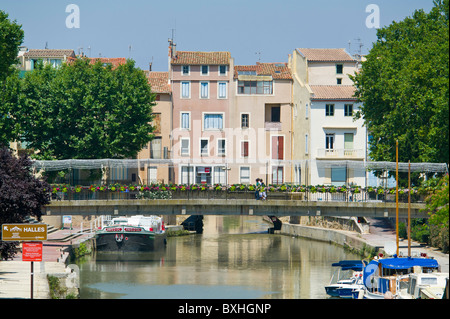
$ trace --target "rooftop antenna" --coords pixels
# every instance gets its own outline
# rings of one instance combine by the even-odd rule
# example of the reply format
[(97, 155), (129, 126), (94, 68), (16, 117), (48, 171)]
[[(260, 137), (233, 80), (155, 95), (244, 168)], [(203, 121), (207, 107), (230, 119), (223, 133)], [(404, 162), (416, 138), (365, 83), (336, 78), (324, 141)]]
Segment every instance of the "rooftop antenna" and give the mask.
[(349, 52), (351, 55), (351, 40), (348, 41)]
[(359, 45), (359, 49), (358, 53), (361, 57), (362, 53), (362, 47), (364, 46), (363, 43), (362, 43), (360, 38), (359, 37), (354, 40), (356, 40), (358, 45)]
[(130, 43), (129, 48), (129, 54), (128, 58), (131, 58), (131, 53), (132, 47)]
[(48, 49), (48, 42), (46, 41), (45, 45), (45, 49)]

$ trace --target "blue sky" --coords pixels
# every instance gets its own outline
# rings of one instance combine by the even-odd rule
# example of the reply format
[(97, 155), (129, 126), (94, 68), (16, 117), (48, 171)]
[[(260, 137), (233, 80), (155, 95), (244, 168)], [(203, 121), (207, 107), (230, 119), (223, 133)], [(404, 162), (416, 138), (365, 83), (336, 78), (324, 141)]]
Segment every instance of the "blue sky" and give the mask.
[[(380, 27), (388, 25), (393, 21), (399, 21), (412, 14), (417, 9), (424, 9), (427, 13), (433, 6), (433, 0), (279, 0), (165, 0), (67, 0), (0, 0), (0, 9), (8, 13), (10, 18), (17, 21), (25, 32), (24, 45), (31, 49), (44, 49), (47, 42), (50, 49), (74, 49), (77, 54), (80, 47), (90, 57), (129, 57), (135, 60), (138, 67), (148, 70), (148, 64), (153, 61), (153, 71), (167, 71), (167, 55), (168, 41), (174, 28), (177, 50), (194, 51), (229, 51), (238, 65), (254, 64), (258, 59), (262, 62), (287, 62), (288, 56), (297, 47), (324, 48), (344, 48), (351, 53), (355, 53), (359, 48), (357, 38), (363, 44), (362, 53), (366, 54), (376, 40), (376, 29), (366, 27), (366, 18), (371, 14), (366, 12), (366, 7), (370, 4), (377, 4), (380, 14)], [(76, 4), (80, 10), (80, 28), (66, 28), (66, 19), (70, 14), (65, 11), (68, 4)]]

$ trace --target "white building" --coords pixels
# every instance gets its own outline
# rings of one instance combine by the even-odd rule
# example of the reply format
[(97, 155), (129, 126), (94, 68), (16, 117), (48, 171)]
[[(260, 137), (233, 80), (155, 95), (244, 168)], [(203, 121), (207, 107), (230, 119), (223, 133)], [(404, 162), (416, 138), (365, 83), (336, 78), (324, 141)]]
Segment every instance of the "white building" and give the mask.
[(364, 161), (366, 157), (366, 129), (363, 125), (363, 119), (354, 120), (353, 116), (361, 104), (356, 103), (356, 98), (353, 97), (354, 91), (354, 86), (346, 86), (312, 85), (311, 88), (314, 93), (311, 99), (311, 128), (310, 132), (311, 140), (311, 184), (338, 185), (348, 184), (365, 185), (366, 181), (365, 172), (360, 170), (355, 170), (346, 165), (346, 161)]
[(355, 120), (353, 116), (360, 106), (353, 97), (355, 89), (349, 75), (356, 73), (358, 65), (356, 60), (343, 49), (323, 49), (297, 48), (289, 59), (294, 79), (293, 93), (294, 115), (294, 131), (295, 137), (294, 158), (305, 163), (301, 165), (301, 183), (313, 185), (338, 185), (349, 184), (365, 185), (366, 181), (365, 171), (356, 171), (347, 165), (347, 161), (362, 161), (366, 159), (366, 129), (363, 125), (363, 119)]

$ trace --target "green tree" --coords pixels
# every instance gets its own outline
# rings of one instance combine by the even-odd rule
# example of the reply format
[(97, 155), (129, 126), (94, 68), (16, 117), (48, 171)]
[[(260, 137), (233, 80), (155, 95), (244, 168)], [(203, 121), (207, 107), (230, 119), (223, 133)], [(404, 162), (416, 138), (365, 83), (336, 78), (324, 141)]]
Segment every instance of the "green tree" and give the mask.
[(416, 10), (413, 15), (399, 22), (394, 22), (390, 25), (377, 31), (377, 39), (362, 65), (361, 71), (352, 77), (356, 87), (356, 95), (363, 105), (360, 111), (356, 113), (357, 118), (364, 118), (366, 127), (373, 138), (369, 145), (371, 159), (379, 161), (395, 161), (395, 141), (399, 140), (399, 160), (405, 162), (449, 162), (449, 0), (434, 1), (434, 6), (428, 14), (421, 10)]
[(16, 21), (11, 22), (8, 18), (8, 14), (1, 10), (0, 11), (0, 81), (4, 80), (13, 70), (11, 66), (17, 62), (18, 51), (18, 47), (22, 44), (24, 33), (20, 25), (17, 24)]
[(17, 63), (18, 48), (23, 41), (24, 33), (20, 26), (15, 21), (11, 22), (8, 18), (8, 14), (0, 10), (0, 146), (8, 146), (10, 141), (14, 139), (15, 123), (14, 119), (10, 115), (10, 111), (12, 106), (17, 98), (17, 82), (14, 77), (18, 78), (17, 70), (14, 69), (13, 64)]
[(29, 147), (37, 151), (35, 157), (41, 159), (65, 159), (126, 158), (136, 156), (140, 149), (152, 139), (152, 109), (155, 97), (152, 93), (146, 77), (142, 71), (136, 68), (132, 60), (113, 69), (112, 66), (103, 66), (100, 61), (90, 65), (89, 60), (80, 58), (71, 63), (65, 63), (59, 69), (48, 66), (38, 66), (36, 70), (27, 74), (20, 84), (20, 94), (17, 105), (14, 109), (13, 116), (17, 120), (20, 127), (22, 140), (28, 143)]

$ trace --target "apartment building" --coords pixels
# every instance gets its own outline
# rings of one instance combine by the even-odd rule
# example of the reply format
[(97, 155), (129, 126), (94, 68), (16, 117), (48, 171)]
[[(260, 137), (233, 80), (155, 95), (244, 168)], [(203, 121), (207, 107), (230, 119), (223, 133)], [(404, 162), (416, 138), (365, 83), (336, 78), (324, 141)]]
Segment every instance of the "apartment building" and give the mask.
[(233, 60), (229, 52), (220, 52), (176, 51), (172, 42), (169, 48), (169, 74), (173, 100), (172, 158), (176, 164), (174, 168), (176, 182), (183, 184), (214, 184), (219, 183), (224, 184), (228, 182), (226, 164), (226, 158), (229, 154), (229, 148), (226, 136), (226, 128), (229, 127), (228, 118), (230, 95), (230, 87), (233, 77)]
[(299, 181), (303, 184), (324, 184), (333, 185), (352, 184), (365, 185), (365, 172), (356, 171), (346, 166), (346, 160), (363, 161), (366, 157), (366, 145), (367, 135), (362, 119), (356, 120), (352, 117), (361, 105), (356, 100), (354, 96), (354, 87), (349, 75), (356, 73), (358, 65), (356, 60), (343, 49), (321, 49), (299, 48), (294, 51), (289, 60), (293, 71), (294, 120), (295, 144), (294, 149), (295, 159), (299, 160), (298, 171)]
[(231, 155), (234, 160), (231, 166), (230, 174), (232, 182), (241, 183), (255, 183), (256, 178), (261, 178), (267, 184), (282, 184), (286, 182), (291, 182), (292, 168), (284, 161), (292, 159), (292, 108), (291, 104), (292, 82), (292, 75), (287, 63), (258, 63), (254, 65), (238, 65), (234, 67), (232, 98), (230, 105), (230, 125), (232, 129), (234, 146)]

